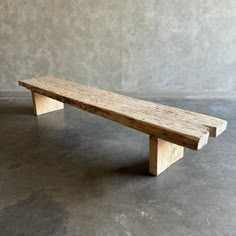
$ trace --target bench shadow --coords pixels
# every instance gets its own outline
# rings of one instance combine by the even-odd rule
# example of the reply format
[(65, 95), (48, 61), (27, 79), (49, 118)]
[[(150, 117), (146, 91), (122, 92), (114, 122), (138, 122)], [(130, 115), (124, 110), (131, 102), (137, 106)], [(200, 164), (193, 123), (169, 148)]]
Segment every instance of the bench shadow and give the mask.
[[(0, 171), (7, 173), (3, 180), (8, 187), (1, 192), (2, 196), (8, 196), (13, 188), (16, 196), (22, 196), (22, 189), (27, 189), (29, 192), (41, 190), (64, 197), (73, 197), (78, 196), (80, 202), (86, 202), (93, 198), (100, 198), (113, 188), (113, 182), (118, 181), (119, 183), (117, 187), (124, 188), (137, 177), (145, 177), (150, 176), (148, 172), (148, 157), (141, 154), (133, 154), (132, 148), (129, 152), (127, 145), (126, 155), (130, 157), (130, 163), (116, 147), (111, 145), (108, 147), (103, 143), (104, 133), (109, 137), (112, 128), (104, 122), (100, 123), (97, 121), (95, 129), (96, 135), (91, 135), (89, 128), (91, 123), (86, 116), (81, 119), (78, 115), (78, 122), (80, 125), (77, 129), (66, 126), (67, 118), (64, 117), (64, 112), (54, 112), (38, 118), (32, 114), (32, 108), (27, 105), (18, 107), (12, 105), (8, 107), (0, 105), (1, 112), (6, 118), (0, 120), (4, 128), (4, 132), (0, 139), (2, 147), (0, 151)], [(22, 114), (26, 115), (30, 126), (27, 125), (25, 118)], [(102, 129), (100, 133), (96, 131)]]
[(147, 160), (141, 161), (134, 164), (129, 165), (127, 166), (121, 167), (114, 170), (112, 171), (115, 173), (122, 174), (120, 175), (135, 176), (153, 176), (149, 174), (148, 170), (149, 162), (147, 157)]

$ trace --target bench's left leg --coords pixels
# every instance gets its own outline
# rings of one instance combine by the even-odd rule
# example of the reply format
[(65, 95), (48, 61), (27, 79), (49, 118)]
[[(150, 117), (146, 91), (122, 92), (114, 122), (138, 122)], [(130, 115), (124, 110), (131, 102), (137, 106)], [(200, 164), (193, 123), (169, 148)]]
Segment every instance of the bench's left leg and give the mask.
[(152, 135), (150, 135), (149, 144), (149, 171), (151, 174), (156, 176), (163, 172), (167, 168), (178, 160), (182, 158), (184, 153), (184, 147), (159, 139), (156, 137)]
[(50, 112), (62, 109), (64, 108), (64, 103), (58, 101), (43, 95), (37, 93), (32, 91), (32, 96), (34, 112), (35, 115), (39, 115)]

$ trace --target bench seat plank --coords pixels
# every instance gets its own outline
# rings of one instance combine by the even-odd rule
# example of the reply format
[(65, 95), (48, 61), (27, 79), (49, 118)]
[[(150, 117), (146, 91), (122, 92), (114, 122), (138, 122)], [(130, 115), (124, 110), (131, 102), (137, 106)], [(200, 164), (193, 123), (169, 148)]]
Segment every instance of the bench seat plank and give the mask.
[(172, 143), (196, 150), (202, 148), (206, 143), (207, 145), (209, 135), (214, 137), (223, 132), (226, 128), (227, 122), (223, 120), (213, 117), (183, 110), (134, 98), (129, 97), (106, 91), (78, 84), (73, 82), (61, 80), (53, 77), (42, 77), (42, 78), (20, 81), (18, 83), (34, 92), (50, 97), (54, 99), (74, 106), (89, 112), (102, 116), (127, 126), (157, 137)]

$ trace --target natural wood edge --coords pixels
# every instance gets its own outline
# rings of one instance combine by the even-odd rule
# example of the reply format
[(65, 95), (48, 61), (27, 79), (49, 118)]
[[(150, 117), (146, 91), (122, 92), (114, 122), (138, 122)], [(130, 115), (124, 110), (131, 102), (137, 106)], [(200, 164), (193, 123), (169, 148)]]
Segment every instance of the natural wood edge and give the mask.
[(227, 122), (226, 120), (218, 119), (219, 120), (221, 124), (220, 124), (216, 127), (210, 127), (206, 125), (205, 124), (205, 128), (206, 126), (209, 132), (209, 136), (215, 138), (217, 137), (224, 132), (227, 128)]
[(152, 175), (157, 176), (159, 175), (169, 167), (184, 156), (184, 147), (167, 142), (156, 137), (150, 134), (149, 139), (149, 173)]

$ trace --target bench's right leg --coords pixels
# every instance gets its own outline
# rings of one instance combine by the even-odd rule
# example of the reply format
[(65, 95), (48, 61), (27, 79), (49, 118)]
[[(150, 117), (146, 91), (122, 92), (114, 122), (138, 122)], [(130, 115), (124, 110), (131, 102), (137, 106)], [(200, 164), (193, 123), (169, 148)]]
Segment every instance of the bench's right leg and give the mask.
[(183, 157), (184, 151), (184, 147), (159, 139), (156, 137), (152, 135), (150, 135), (149, 144), (149, 170), (150, 174), (157, 176), (161, 173), (171, 165)]
[(32, 91), (32, 97), (34, 112), (35, 115), (39, 115), (50, 112), (62, 109), (64, 108), (64, 103), (58, 101), (43, 95), (37, 93)]

